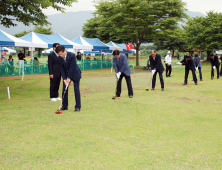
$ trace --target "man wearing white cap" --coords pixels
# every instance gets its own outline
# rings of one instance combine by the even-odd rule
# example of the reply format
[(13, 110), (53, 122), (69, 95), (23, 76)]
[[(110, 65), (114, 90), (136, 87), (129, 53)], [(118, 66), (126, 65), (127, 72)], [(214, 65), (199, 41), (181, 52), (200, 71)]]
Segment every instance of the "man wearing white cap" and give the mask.
[[(166, 77), (172, 77), (170, 76), (171, 74), (172, 68), (171, 64), (171, 60), (172, 58), (170, 54), (172, 53), (169, 51), (168, 52), (167, 54), (169, 54), (165, 57), (166, 71)], [(168, 73), (169, 70), (169, 75)]]

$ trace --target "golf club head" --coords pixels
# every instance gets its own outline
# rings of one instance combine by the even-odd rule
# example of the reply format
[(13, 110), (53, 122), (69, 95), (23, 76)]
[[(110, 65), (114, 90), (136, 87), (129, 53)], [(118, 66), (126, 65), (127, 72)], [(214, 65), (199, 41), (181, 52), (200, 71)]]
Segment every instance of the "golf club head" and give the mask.
[(112, 98), (113, 100), (117, 98), (115, 97), (114, 95)]
[(146, 88), (146, 92), (147, 91), (150, 89)]
[(55, 112), (57, 114), (62, 114), (62, 109), (61, 111), (60, 109)]

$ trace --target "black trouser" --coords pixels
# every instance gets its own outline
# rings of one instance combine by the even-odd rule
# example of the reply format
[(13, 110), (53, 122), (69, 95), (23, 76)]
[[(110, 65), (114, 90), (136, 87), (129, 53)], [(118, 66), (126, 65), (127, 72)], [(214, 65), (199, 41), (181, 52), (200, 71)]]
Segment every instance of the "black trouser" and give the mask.
[(222, 76), (222, 63), (221, 66), (220, 76)]
[(50, 98), (55, 98), (59, 97), (59, 94), (58, 93), (60, 84), (61, 76), (57, 77), (54, 76), (52, 80), (50, 77)]
[[(212, 79), (214, 76), (214, 70), (212, 65), (211, 76)], [(217, 79), (219, 76), (219, 66), (216, 66), (217, 72)]]
[(202, 80), (202, 76), (201, 67), (198, 67), (199, 72), (200, 76), (199, 74), (200, 77), (200, 80)]
[(197, 78), (195, 73), (195, 69), (192, 69), (185, 67), (185, 78), (184, 83), (187, 84), (187, 79), (189, 74), (189, 70), (193, 71), (192, 72), (194, 82), (197, 83)]
[(161, 85), (161, 88), (164, 88), (164, 84), (162, 72), (159, 72), (158, 70), (154, 73), (152, 81), (152, 88), (155, 88), (156, 80), (157, 71), (159, 74), (160, 81)]
[[(74, 92), (76, 104), (75, 106), (75, 110), (76, 108), (81, 109), (81, 101), (80, 90), (79, 86), (80, 84), (80, 80), (76, 81), (71, 80), (74, 82)], [(67, 90), (63, 100), (63, 108), (68, 108), (68, 87)], [(64, 83), (64, 80), (63, 82), (63, 90), (62, 95), (64, 95), (64, 92), (66, 87)]]
[[(170, 64), (169, 67), (167, 63), (166, 66), (166, 77), (171, 75), (172, 67)], [(169, 70), (169, 75), (168, 73)]]
[(128, 96), (132, 95), (133, 97), (133, 92), (131, 80), (130, 76), (125, 75), (127, 74), (122, 73), (120, 76), (120, 77), (117, 84), (117, 89), (116, 96), (119, 97), (120, 97), (121, 91), (121, 85), (122, 79), (124, 76), (127, 84), (128, 90)]

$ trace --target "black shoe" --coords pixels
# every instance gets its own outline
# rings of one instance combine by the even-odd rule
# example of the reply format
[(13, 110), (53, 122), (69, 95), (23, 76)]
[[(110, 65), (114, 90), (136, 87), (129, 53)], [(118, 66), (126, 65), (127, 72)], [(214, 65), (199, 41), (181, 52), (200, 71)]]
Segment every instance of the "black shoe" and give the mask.
[(170, 76), (165, 76), (168, 77)]
[(161, 91), (164, 91), (164, 88), (161, 88)]
[(154, 88), (150, 89), (153, 90), (154, 90)]
[(187, 85), (185, 82), (183, 85)]
[(199, 81), (204, 81), (202, 79)]
[(195, 85), (198, 85), (198, 83), (195, 83)]
[(219, 77), (216, 78), (219, 79)]
[(211, 80), (215, 79), (213, 78), (212, 76)]
[(68, 110), (68, 108), (63, 108), (62, 106), (61, 110)]
[(75, 108), (74, 112), (80, 112), (80, 109), (79, 108)]
[(130, 95), (129, 98), (133, 98), (133, 95)]

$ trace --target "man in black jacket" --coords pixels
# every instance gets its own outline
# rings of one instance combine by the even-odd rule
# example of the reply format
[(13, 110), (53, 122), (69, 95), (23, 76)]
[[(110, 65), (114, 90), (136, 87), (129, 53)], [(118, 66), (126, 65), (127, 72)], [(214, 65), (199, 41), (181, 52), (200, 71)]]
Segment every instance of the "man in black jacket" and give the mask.
[(152, 89), (150, 90), (154, 90), (156, 82), (156, 76), (158, 71), (161, 85), (161, 90), (164, 91), (164, 85), (163, 76), (162, 74), (164, 70), (164, 68), (161, 61), (161, 56), (158, 54), (157, 54), (155, 50), (151, 50), (151, 55), (149, 56), (150, 64), (152, 72), (153, 79), (152, 80)]
[(190, 70), (192, 71), (193, 79), (196, 85), (198, 85), (197, 82), (197, 78), (195, 72), (195, 68), (193, 60), (190, 55), (185, 55), (183, 60), (179, 62), (182, 64), (180, 65), (185, 65), (185, 77), (184, 84), (182, 85), (187, 85), (187, 79), (189, 74), (189, 70)]
[(219, 79), (219, 68), (220, 64), (218, 58), (219, 57), (211, 53), (210, 56), (211, 57), (210, 60), (212, 66), (211, 71), (211, 79), (215, 78), (214, 77), (214, 70), (216, 67), (217, 71), (217, 79)]
[(58, 43), (54, 43), (53, 45), (53, 49), (54, 51), (48, 55), (48, 67), (50, 79), (50, 100), (53, 101), (61, 100), (63, 99), (59, 98), (59, 92), (58, 94), (60, 84), (61, 76), (60, 69), (58, 61), (58, 55), (55, 51), (57, 46), (61, 45)]

